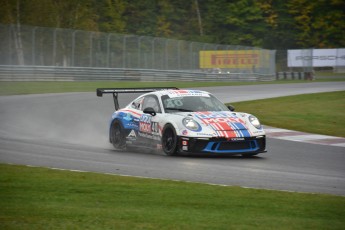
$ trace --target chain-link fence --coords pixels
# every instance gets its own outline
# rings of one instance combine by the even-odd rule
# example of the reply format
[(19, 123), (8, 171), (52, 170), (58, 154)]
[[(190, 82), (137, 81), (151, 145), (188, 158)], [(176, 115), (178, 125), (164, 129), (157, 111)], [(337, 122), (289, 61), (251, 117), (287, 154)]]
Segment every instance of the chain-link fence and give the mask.
[(275, 75), (275, 51), (249, 47), (203, 43), (154, 37), (94, 32), (56, 28), (33, 27), (29, 26), (5, 25), (0, 25), (0, 65), (22, 65), (45, 66), (80, 67), (114, 68), (133, 69), (174, 70), (228, 73), (252, 73), (270, 75)]

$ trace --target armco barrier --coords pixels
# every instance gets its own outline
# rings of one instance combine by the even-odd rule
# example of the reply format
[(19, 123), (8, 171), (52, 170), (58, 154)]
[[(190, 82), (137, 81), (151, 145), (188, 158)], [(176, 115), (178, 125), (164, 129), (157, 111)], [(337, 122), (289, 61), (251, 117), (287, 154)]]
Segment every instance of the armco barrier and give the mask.
[(163, 70), (137, 69), (105, 68), (75, 67), (23, 66), (14, 65), (10, 66), (4, 65), (0, 66), (0, 81), (261, 81), (274, 80), (274, 76), (270, 75), (243, 73), (236, 73), (218, 74), (206, 73), (199, 71), (185, 71)]
[(306, 80), (307, 78), (306, 76), (310, 73), (306, 72), (277, 72), (276, 75), (276, 80)]

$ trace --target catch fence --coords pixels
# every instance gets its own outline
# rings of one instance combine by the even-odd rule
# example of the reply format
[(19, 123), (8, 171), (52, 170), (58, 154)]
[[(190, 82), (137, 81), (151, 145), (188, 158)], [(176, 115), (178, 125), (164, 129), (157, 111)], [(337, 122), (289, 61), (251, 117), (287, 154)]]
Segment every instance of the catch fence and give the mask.
[(95, 68), (125, 70), (139, 70), (196, 72), (208, 74), (219, 74), (249, 76), (275, 76), (275, 51), (243, 46), (224, 45), (171, 39), (157, 37), (141, 36), (107, 33), (55, 28), (9, 25), (0, 25), (0, 66), (31, 66), (73, 68)]

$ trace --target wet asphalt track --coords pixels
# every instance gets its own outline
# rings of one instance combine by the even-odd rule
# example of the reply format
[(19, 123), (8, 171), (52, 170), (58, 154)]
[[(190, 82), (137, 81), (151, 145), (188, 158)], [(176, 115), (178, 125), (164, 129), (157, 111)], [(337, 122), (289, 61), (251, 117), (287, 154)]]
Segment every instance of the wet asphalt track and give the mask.
[[(115, 152), (107, 141), (108, 121), (113, 109), (112, 97), (108, 95), (102, 98), (98, 98), (95, 93), (70, 93), (66, 94), (31, 95), (23, 96), (6, 96), (0, 97), (0, 162), (87, 171), (189, 181), (206, 183), (291, 191), (335, 194), (340, 195), (345, 195), (345, 148), (267, 138), (268, 152), (253, 158), (229, 157), (171, 157), (149, 151), (125, 152)], [(206, 89), (225, 102), (232, 102), (306, 93), (345, 90), (345, 82), (336, 82), (332, 83), (317, 83), (274, 85), (241, 86), (229, 87), (211, 87)], [(120, 96), (120, 104), (127, 104), (131, 98)]]

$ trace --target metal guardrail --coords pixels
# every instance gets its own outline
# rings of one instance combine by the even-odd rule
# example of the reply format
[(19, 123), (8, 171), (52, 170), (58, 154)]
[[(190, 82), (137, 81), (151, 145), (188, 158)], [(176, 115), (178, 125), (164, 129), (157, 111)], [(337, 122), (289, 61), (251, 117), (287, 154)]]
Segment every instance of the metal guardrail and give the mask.
[(163, 70), (137, 69), (105, 68), (77, 67), (66, 67), (44, 66), (38, 66), (0, 65), (0, 81), (263, 81), (274, 80), (276, 76), (250, 73), (222, 73), (218, 74), (212, 73), (206, 73), (199, 71), (185, 71)]
[(314, 78), (314, 74), (311, 72), (277, 72), (276, 75), (276, 80), (313, 80)]

